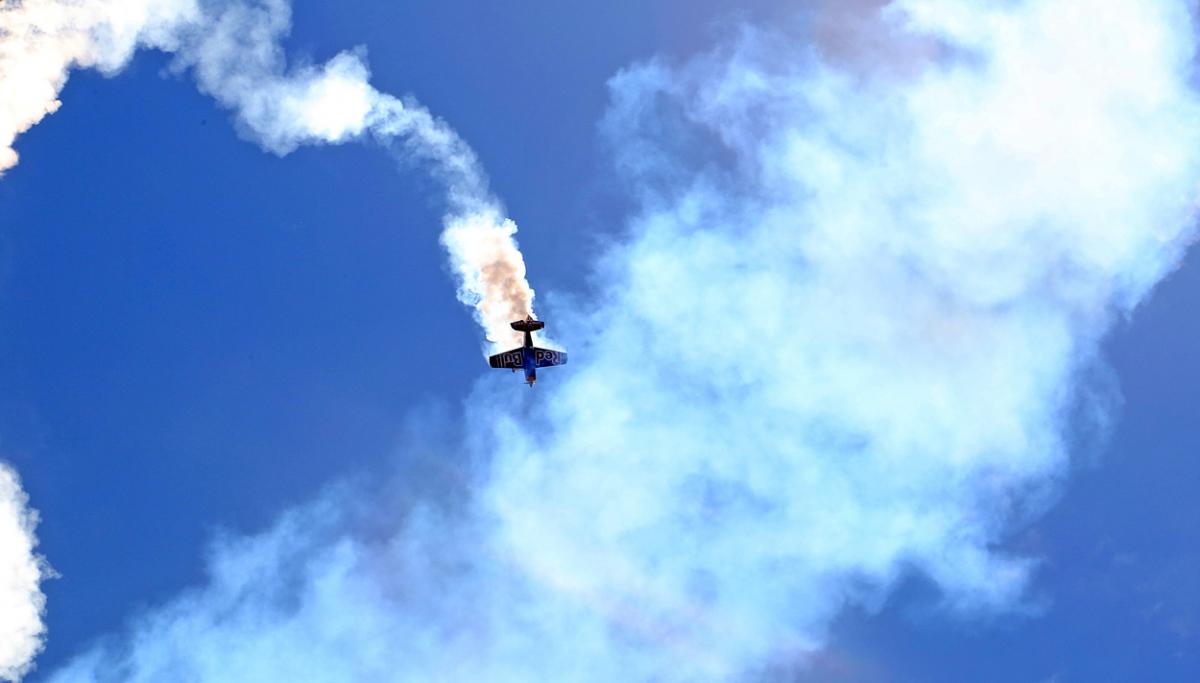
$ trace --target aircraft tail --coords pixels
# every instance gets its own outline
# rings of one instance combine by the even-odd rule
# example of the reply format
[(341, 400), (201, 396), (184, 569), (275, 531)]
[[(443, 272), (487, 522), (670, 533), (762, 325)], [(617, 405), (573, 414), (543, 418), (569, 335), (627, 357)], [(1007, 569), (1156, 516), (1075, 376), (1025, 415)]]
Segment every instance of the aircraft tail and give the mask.
[(528, 333), (534, 331), (539, 330), (544, 328), (544, 322), (535, 320), (534, 321), (531, 316), (523, 320), (515, 321), (510, 324), (513, 329), (519, 331)]

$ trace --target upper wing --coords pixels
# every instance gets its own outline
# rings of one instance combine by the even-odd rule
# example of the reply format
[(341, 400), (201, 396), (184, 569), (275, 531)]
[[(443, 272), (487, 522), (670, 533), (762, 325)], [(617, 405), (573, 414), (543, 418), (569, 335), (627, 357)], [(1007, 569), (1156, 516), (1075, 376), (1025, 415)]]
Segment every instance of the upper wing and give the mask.
[(519, 348), (493, 355), (489, 357), (489, 363), (492, 368), (511, 369), (521, 369), (523, 366), (522, 348)]
[(534, 347), (533, 350), (535, 357), (536, 367), (546, 367), (550, 366), (563, 365), (567, 363), (567, 353), (562, 351), (550, 350)]

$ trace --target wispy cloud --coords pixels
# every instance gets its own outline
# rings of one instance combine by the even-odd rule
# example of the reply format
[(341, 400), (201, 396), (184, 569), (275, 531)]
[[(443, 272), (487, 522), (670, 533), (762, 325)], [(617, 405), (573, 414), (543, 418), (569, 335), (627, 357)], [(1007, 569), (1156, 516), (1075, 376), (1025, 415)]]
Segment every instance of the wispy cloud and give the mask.
[[(587, 306), (555, 312), (571, 335), (574, 364), (534, 398), (512, 401), (510, 386), (483, 382), (469, 401), (465, 456), (451, 443), (444, 457), (471, 464), (468, 502), (451, 514), (431, 503), (394, 516), (381, 495), (364, 506), (339, 493), (289, 516), (261, 536), (217, 544), (208, 584), (138, 619), (116, 643), (92, 650), (52, 677), (52, 681), (463, 680), (680, 681), (729, 680), (787, 668), (820, 649), (830, 621), (849, 602), (872, 608), (906, 572), (921, 572), (940, 586), (949, 607), (969, 612), (1018, 606), (1033, 562), (995, 551), (1012, 521), (1039, 512), (1066, 470), (1065, 423), (1080, 372), (1096, 361), (1097, 343), (1115, 316), (1127, 314), (1174, 265), (1192, 236), (1193, 199), (1200, 174), (1200, 105), (1189, 85), (1195, 46), (1186, 5), (1168, 0), (1113, 0), (1102, 7), (1064, 0), (985, 4), (964, 0), (903, 0), (887, 7), (875, 24), (881, 46), (899, 40), (912, 67), (895, 70), (881, 48), (848, 67), (818, 58), (805, 38), (747, 30), (729, 45), (681, 65), (658, 61), (628, 68), (611, 81), (613, 105), (603, 127), (640, 206), (625, 240), (602, 257)], [(938, 49), (911, 51), (913, 35)]]
[(50, 569), (35, 552), (37, 541), (34, 532), (38, 520), (37, 513), (28, 507), (28, 497), (22, 489), (16, 472), (0, 461), (0, 681), (19, 681), (32, 666), (33, 658), (42, 650), (45, 627), (43, 620), (45, 598), (40, 589), (41, 582), (50, 576)]

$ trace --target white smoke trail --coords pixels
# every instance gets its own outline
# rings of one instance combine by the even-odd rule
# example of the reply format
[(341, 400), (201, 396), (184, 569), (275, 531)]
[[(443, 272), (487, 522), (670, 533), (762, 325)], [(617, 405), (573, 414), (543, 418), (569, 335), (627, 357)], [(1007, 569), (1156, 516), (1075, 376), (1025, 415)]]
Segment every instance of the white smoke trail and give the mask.
[(27, 507), (28, 501), (15, 472), (4, 463), (0, 463), (0, 681), (19, 681), (32, 667), (34, 657), (42, 650), (45, 627), (43, 620), (45, 598), (40, 589), (41, 581), (49, 576), (49, 571), (41, 558), (34, 553), (37, 541), (33, 533), (37, 523), (37, 513)]
[(15, 164), (18, 158), (13, 146), (17, 136), (60, 107), (58, 96), (72, 67), (96, 67), (109, 74), (121, 70), (138, 47), (156, 48), (176, 54), (175, 69), (193, 73), (201, 89), (235, 112), (240, 131), (274, 153), (285, 154), (302, 145), (346, 142), (370, 134), (388, 147), (432, 161), (448, 192), (443, 240), (460, 281), (459, 299), (473, 307), (489, 341), (504, 345), (519, 339), (506, 323), (532, 313), (533, 292), (525, 277), (525, 263), (513, 237), (517, 228), (491, 193), (474, 153), (454, 131), (413, 100), (401, 100), (372, 88), (362, 51), (342, 52), (323, 65), (289, 68), (279, 43), (291, 27), (290, 0), (0, 0), (0, 174)]
[(166, 29), (197, 14), (195, 3), (187, 0), (91, 0), (80, 2), (61, 0), (0, 0), (0, 174), (17, 164), (18, 156), (13, 147), (16, 137), (59, 108), (58, 95), (67, 80), (69, 68), (94, 67), (110, 74), (124, 66), (139, 42), (164, 47), (171, 45)]
[(628, 241), (603, 257), (604, 286), (586, 311), (560, 311), (558, 318), (580, 332), (575, 365), (526, 413), (485, 382), (472, 404), (487, 405), (469, 424), (472, 504), (452, 515), (418, 507), (399, 531), (339, 517), (343, 495), (290, 516), (271, 532), (215, 550), (210, 584), (138, 620), (117, 647), (97, 647), (51, 678), (55, 681), (444, 680), (695, 681), (760, 680), (820, 648), (829, 622), (848, 602), (873, 607), (903, 575), (917, 570), (933, 580), (956, 610), (1002, 609), (1019, 603), (1032, 563), (995, 551), (1011, 522), (1038, 512), (1066, 469), (1065, 418), (1079, 370), (1092, 362), (1111, 317), (1128, 313), (1175, 264), (1192, 235), (1192, 206), (1200, 169), (1200, 101), (1189, 85), (1196, 46), (1187, 7), (1173, 0), (1002, 2), (904, 0), (885, 11), (898, 40), (936, 43), (911, 70), (855, 63), (852, 73), (814, 58), (806, 43), (750, 31), (735, 46), (675, 68), (657, 62), (628, 69), (612, 81), (614, 104), (606, 123), (620, 166), (644, 201)]

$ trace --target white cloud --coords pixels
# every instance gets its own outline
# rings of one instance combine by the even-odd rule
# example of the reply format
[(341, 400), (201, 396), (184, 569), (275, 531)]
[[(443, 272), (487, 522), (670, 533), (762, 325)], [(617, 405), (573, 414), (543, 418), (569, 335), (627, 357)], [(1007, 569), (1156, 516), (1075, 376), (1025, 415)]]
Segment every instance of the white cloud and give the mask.
[(600, 261), (598, 291), (554, 316), (572, 342), (572, 362), (528, 400), (514, 400), (512, 383), (486, 380), (469, 402), (470, 499), (452, 514), (424, 506), (401, 516), (374, 497), (369, 533), (334, 512), (352, 501), (343, 493), (290, 516), (271, 532), (216, 548), (210, 584), (140, 618), (118, 647), (99, 647), (60, 672), (53, 681), (461, 680), (670, 681), (732, 680), (819, 650), (831, 619), (849, 602), (874, 607), (905, 573), (922, 572), (941, 588), (949, 606), (966, 612), (1018, 607), (1032, 561), (996, 551), (1012, 521), (1039, 512), (1065, 472), (1067, 418), (1079, 372), (1096, 362), (1097, 342), (1115, 315), (1127, 314), (1175, 264), (1192, 235), (1193, 196), (1200, 173), (1200, 109), (1189, 83), (1194, 43), (1185, 6), (1171, 1), (1116, 0), (1086, 12), (1067, 0), (1035, 4), (913, 0), (888, 9), (892, 31), (919, 30), (943, 46), (903, 72), (816, 62), (803, 42), (750, 31), (732, 46), (673, 68), (657, 61), (628, 69), (612, 81), (613, 107), (604, 127), (641, 205), (626, 240)]
[(45, 630), (43, 619), (45, 598), (40, 589), (41, 581), (48, 577), (49, 571), (44, 562), (34, 551), (37, 541), (34, 532), (37, 522), (37, 513), (28, 508), (28, 499), (15, 472), (7, 465), (0, 463), (0, 681), (19, 681), (32, 667), (33, 659), (42, 649)]

